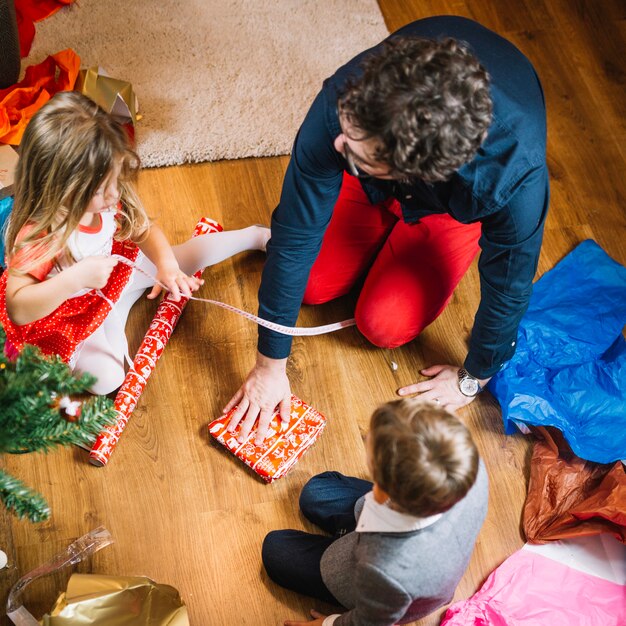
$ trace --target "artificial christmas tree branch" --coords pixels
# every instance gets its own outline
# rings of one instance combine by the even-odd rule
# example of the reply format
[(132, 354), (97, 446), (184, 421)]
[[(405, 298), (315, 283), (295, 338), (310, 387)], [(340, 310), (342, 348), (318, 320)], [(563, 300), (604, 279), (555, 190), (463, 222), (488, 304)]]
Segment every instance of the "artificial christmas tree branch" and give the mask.
[[(74, 376), (69, 367), (60, 358), (43, 356), (38, 349), (32, 346), (25, 346), (17, 358), (13, 361), (6, 356), (3, 348), (0, 353), (0, 453), (26, 453), (38, 451), (47, 451), (54, 447), (73, 445), (90, 446), (103, 428), (112, 423), (115, 417), (112, 401), (106, 397), (92, 396), (87, 392), (96, 379), (90, 375)], [(13, 514), (38, 522), (47, 519), (50, 513), (47, 505), (42, 497), (5, 472), (0, 471), (0, 500)], [(0, 346), (5, 346), (5, 334), (0, 326)]]
[(39, 494), (14, 477), (1, 470), (0, 471), (0, 499), (9, 511), (13, 513), (20, 518), (27, 517), (30, 521), (35, 523), (45, 521), (50, 516), (50, 510), (44, 498)]

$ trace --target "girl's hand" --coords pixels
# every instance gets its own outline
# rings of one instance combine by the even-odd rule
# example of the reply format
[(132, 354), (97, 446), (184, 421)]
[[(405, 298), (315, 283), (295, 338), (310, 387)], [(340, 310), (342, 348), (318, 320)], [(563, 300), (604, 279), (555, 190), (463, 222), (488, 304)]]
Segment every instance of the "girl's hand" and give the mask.
[(76, 292), (84, 289), (101, 289), (106, 285), (114, 268), (118, 263), (117, 259), (110, 256), (91, 256), (83, 259), (65, 270), (66, 276), (73, 281), (73, 286)]
[[(161, 264), (157, 269), (156, 279), (167, 287), (174, 301), (178, 302), (182, 296), (189, 298), (193, 291), (197, 291), (204, 282), (203, 280), (195, 277), (186, 275), (180, 268), (177, 263)], [(147, 298), (152, 299), (156, 298), (162, 290), (161, 286), (156, 282)]]

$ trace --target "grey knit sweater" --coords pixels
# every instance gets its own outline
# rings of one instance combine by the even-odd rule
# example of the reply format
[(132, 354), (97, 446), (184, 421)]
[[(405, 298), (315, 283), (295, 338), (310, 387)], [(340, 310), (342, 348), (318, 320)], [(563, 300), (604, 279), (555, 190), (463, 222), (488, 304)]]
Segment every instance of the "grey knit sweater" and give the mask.
[[(321, 562), (321, 572), (324, 582), (333, 595), (349, 610), (335, 621), (335, 626), (390, 626), (400, 621), (410, 622), (428, 614), (450, 601), (458, 584), (466, 569), (476, 540), (487, 511), (488, 485), (486, 470), (481, 462), (476, 482), (465, 497), (433, 524), (421, 530), (403, 533), (352, 532), (337, 540), (324, 552)], [(354, 509), (357, 520), (364, 505), (361, 498)]]

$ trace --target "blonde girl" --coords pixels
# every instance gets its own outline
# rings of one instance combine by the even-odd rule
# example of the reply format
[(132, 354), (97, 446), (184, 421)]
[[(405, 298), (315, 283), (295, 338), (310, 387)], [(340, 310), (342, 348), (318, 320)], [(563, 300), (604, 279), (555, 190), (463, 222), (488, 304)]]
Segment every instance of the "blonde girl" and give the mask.
[[(156, 298), (161, 289), (147, 274), (166, 286), (175, 299), (192, 294), (203, 282), (191, 276), (197, 271), (245, 250), (265, 250), (270, 230), (257, 225), (231, 232), (218, 232), (194, 238), (172, 248), (160, 228), (151, 223), (132, 186), (139, 169), (139, 157), (131, 150), (125, 130), (109, 115), (86, 97), (72, 91), (57, 94), (34, 115), (24, 134), (16, 176), (14, 205), (6, 230), (7, 269), (0, 278), (0, 322), (6, 330), (8, 348), (21, 349), (25, 343), (38, 345), (45, 354), (58, 354), (77, 371), (92, 373), (99, 379), (91, 391), (103, 394), (113, 391), (123, 383), (126, 345), (124, 329), (130, 308), (147, 288), (152, 287), (148, 298)], [(117, 260), (116, 255), (125, 257), (144, 272), (139, 271)]]

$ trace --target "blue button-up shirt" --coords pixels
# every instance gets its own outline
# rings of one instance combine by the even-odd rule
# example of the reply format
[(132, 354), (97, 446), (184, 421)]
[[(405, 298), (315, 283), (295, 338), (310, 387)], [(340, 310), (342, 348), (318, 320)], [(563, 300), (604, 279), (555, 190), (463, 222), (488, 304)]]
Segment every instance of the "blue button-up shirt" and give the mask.
[[(449, 37), (466, 42), (490, 75), (493, 106), (493, 120), (486, 138), (473, 160), (462, 167), (446, 182), (429, 184), (419, 181), (407, 185), (392, 181), (371, 178), (360, 181), (372, 204), (393, 196), (401, 203), (404, 222), (414, 223), (430, 213), (447, 213), (461, 223), (481, 222), (479, 271), (481, 287), (481, 301), (475, 317), (465, 368), (477, 378), (489, 378), (513, 355), (519, 322), (528, 305), (539, 255), (549, 196), (546, 156), (546, 118), (543, 94), (537, 75), (527, 58), (508, 41), (473, 21), (461, 17), (441, 16), (417, 21), (404, 27), (390, 36), (415, 36), (433, 39)], [(261, 317), (286, 325), (295, 325), (312, 263), (316, 258), (341, 187), (346, 161), (334, 148), (334, 140), (341, 133), (336, 106), (347, 78), (360, 72), (359, 64), (366, 51), (349, 62), (324, 82), (297, 135), (283, 185), (280, 202), (272, 217), (272, 233), (259, 294), (259, 313)], [(284, 358), (290, 353), (291, 337), (260, 328), (258, 347), (261, 353), (272, 358)]]

